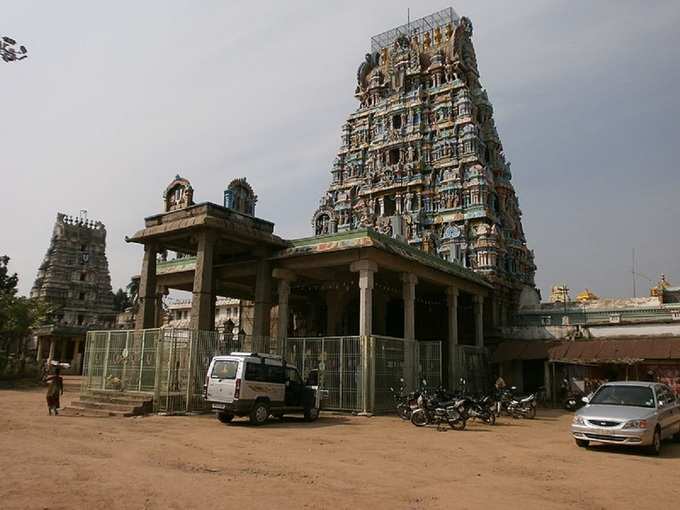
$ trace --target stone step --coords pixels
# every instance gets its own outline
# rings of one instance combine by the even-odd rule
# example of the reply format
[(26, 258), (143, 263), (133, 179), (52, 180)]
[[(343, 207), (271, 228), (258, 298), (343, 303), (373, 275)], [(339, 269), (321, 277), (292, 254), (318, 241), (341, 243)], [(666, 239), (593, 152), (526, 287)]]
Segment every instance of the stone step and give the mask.
[(141, 406), (148, 402), (152, 402), (152, 398), (148, 396), (138, 397), (140, 396), (134, 396), (127, 394), (111, 394), (107, 395), (86, 393), (80, 395), (80, 401), (99, 402), (104, 402), (132, 406)]
[(63, 416), (95, 417), (125, 417), (129, 415), (122, 411), (109, 411), (93, 409), (88, 409), (70, 406), (68, 406), (59, 410), (59, 414)]
[(132, 405), (128, 405), (105, 402), (87, 401), (79, 400), (71, 403), (71, 407), (74, 407), (84, 409), (93, 409), (105, 411), (119, 411), (134, 415), (143, 414), (150, 411), (150, 406), (142, 405), (138, 406)]

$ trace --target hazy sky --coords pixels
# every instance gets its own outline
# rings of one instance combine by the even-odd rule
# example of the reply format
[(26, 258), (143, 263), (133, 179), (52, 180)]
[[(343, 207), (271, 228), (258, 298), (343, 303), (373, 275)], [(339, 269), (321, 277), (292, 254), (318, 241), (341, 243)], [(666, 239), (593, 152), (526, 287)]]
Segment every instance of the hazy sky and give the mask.
[[(29, 48), (29, 59), (11, 64), (0, 62), (0, 169), (4, 188), (0, 202), (0, 252), (12, 256), (11, 268), (19, 273), (21, 292), (28, 292), (48, 245), (57, 211), (75, 214), (82, 208), (107, 225), (109, 262), (114, 289), (125, 284), (141, 266), (141, 246), (126, 244), (123, 238), (143, 226), (143, 217), (162, 211), (162, 190), (178, 172), (192, 181), (196, 200), (221, 203), (222, 190), (233, 177), (247, 176), (259, 197), (256, 215), (276, 222), (276, 232), (286, 238), (311, 235), (310, 219), (330, 178), (330, 167), (340, 142), (340, 127), (357, 105), (353, 95), (357, 67), (370, 46), (370, 37), (405, 22), (408, 6), (414, 19), (450, 5), (440, 1), (332, 1), (282, 2), (191, 1), (41, 2), (0, 0), (0, 35), (10, 35)], [(677, 153), (680, 143), (680, 3), (676, 1), (503, 1), (459, 0), (452, 7), (472, 20), (481, 78), (494, 106), (496, 123), (512, 168), (528, 242), (537, 255), (537, 284), (546, 298), (553, 283), (565, 281), (575, 292), (587, 287), (604, 296), (631, 295), (631, 249), (637, 249), (640, 271), (655, 280), (661, 272), (680, 285), (680, 175)], [(641, 278), (637, 285), (646, 289), (650, 284)]]

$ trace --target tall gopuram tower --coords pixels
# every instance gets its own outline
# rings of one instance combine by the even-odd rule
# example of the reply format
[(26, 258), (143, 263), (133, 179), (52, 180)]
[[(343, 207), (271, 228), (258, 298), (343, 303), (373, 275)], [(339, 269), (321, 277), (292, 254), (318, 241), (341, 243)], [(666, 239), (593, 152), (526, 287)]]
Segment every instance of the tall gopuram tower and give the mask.
[(101, 222), (88, 220), (85, 214), (75, 217), (58, 213), (48, 251), (40, 267), (30, 297), (42, 299), (51, 305), (52, 313), (51, 321), (34, 331), (37, 341), (37, 358), (55, 360), (72, 364), (77, 371), (80, 367), (82, 351), (86, 332), (91, 329), (107, 329), (113, 327), (115, 320), (112, 290), (106, 253), (106, 229)]
[[(313, 218), (314, 234), (321, 235), (368, 227), (483, 274), (496, 285), (495, 304), (516, 303), (523, 287), (534, 287), (535, 266), (533, 252), (527, 248), (518, 200), (511, 182), (510, 163), (506, 160), (493, 117), (493, 109), (486, 92), (480, 83), (470, 19), (460, 18), (449, 8), (371, 38), (371, 50), (358, 68), (355, 95), (360, 105), (342, 127), (342, 144), (332, 168), (332, 182)], [(503, 309), (494, 311), (502, 324), (507, 314)]]

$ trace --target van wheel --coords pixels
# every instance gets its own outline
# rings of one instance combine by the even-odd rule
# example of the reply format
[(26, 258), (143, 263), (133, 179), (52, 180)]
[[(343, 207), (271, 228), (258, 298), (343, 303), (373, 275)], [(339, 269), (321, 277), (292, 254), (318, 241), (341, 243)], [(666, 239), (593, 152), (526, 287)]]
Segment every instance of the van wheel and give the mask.
[(269, 416), (269, 406), (264, 402), (256, 402), (250, 414), (250, 420), (251, 424), (256, 425), (260, 425), (264, 424), (267, 420)]
[(315, 407), (313, 408), (305, 409), (304, 412), (304, 417), (306, 421), (311, 422), (316, 420), (319, 416), (319, 409)]
[(223, 423), (229, 423), (233, 420), (234, 416), (230, 414), (224, 413), (218, 413), (217, 416), (218, 420)]

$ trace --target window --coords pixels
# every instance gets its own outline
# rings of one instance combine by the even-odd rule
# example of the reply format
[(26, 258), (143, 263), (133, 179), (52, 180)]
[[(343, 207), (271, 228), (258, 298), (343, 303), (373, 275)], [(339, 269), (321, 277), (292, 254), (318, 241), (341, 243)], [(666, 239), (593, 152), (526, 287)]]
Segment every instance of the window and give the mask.
[(393, 115), (392, 120), (392, 124), (394, 129), (400, 129), (401, 127), (401, 115), (397, 114), (399, 115)]
[(79, 314), (77, 317), (77, 323), (78, 325), (82, 325), (84, 322), (84, 316)]
[(81, 301), (85, 300), (85, 293), (81, 292), (79, 294), (79, 298), (77, 298)]
[(81, 272), (80, 275), (80, 281), (82, 282), (86, 281), (86, 276), (87, 276), (85, 272)]
[(388, 157), (390, 166), (391, 165), (396, 164), (399, 162), (400, 158), (400, 153), (399, 149), (391, 149), (389, 152)]
[(237, 361), (219, 360), (215, 362), (211, 375), (211, 379), (235, 379), (239, 363)]
[(589, 403), (596, 405), (615, 405), (654, 408), (654, 400), (651, 388), (644, 386), (620, 385), (603, 385), (595, 394)]
[(246, 364), (245, 379), (251, 381), (260, 382), (281, 383), (281, 384), (285, 382), (284, 370), (282, 366), (278, 366), (261, 363), (248, 362)]

